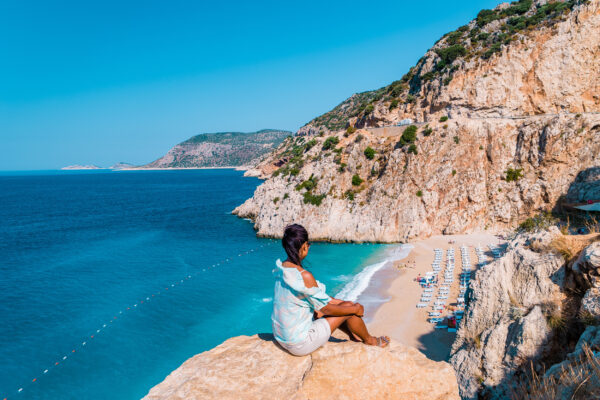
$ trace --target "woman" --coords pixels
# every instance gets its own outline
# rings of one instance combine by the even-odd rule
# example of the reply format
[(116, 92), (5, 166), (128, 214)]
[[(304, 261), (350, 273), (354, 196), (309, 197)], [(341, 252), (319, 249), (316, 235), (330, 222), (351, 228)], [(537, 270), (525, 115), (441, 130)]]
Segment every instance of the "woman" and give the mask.
[(272, 325), (274, 336), (278, 343), (292, 354), (298, 356), (308, 355), (326, 343), (334, 330), (340, 328), (346, 331), (352, 340), (361, 341), (368, 345), (387, 346), (390, 339), (386, 336), (376, 338), (370, 335), (362, 318), (364, 311), (363, 306), (358, 303), (333, 299), (327, 295), (325, 285), (315, 279), (310, 272), (302, 268), (302, 260), (307, 256), (310, 245), (307, 231), (300, 225), (294, 224), (286, 227), (283, 235), (282, 243), (288, 257), (283, 263), (278, 259), (274, 273), (276, 278), (272, 318)]

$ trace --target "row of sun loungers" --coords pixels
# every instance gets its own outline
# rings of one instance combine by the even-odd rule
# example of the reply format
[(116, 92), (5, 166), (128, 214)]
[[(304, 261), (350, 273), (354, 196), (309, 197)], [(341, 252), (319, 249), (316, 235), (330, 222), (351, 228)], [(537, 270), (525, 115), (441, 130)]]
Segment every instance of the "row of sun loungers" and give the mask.
[[(443, 259), (444, 253), (441, 249), (434, 249), (434, 260), (432, 263), (432, 270), (426, 273), (425, 277), (420, 280), (421, 285), (423, 289), (420, 302), (417, 304), (417, 308), (423, 308), (432, 307), (428, 313), (429, 322), (435, 324), (434, 329), (446, 329), (450, 332), (456, 332), (457, 327), (463, 317), (464, 313), (465, 296), (474, 272), (472, 265), (468, 247), (464, 245), (460, 247), (461, 265), (461, 271), (456, 278), (454, 274), (455, 262), (455, 252), (454, 248), (449, 248), (446, 252), (446, 259), (444, 263)], [(459, 287), (459, 292), (456, 303), (457, 303), (456, 309), (445, 316), (443, 314), (450, 294), (450, 290), (456, 279), (458, 279)], [(486, 258), (482, 249), (479, 244), (475, 249), (477, 260), (477, 268), (486, 264)], [(494, 256), (499, 255), (499, 249), (494, 248), (496, 252), (490, 247)], [(438, 280), (443, 277), (443, 281)], [(434, 299), (433, 303), (430, 302)]]

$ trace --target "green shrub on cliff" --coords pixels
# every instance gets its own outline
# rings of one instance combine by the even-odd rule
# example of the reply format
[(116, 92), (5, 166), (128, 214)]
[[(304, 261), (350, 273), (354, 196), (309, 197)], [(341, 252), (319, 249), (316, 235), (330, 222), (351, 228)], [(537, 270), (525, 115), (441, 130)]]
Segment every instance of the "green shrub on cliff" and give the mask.
[(442, 116), (441, 118), (440, 116), (439, 122), (444, 122), (448, 120), (449, 119), (448, 116)]
[(478, 27), (482, 27), (488, 23), (493, 21), (499, 18), (495, 11), (493, 10), (488, 9), (484, 9), (479, 12), (476, 18), (476, 22)]
[(375, 154), (376, 153), (374, 149), (369, 146), (364, 150), (364, 154), (367, 159), (371, 160), (374, 158)]
[(326, 196), (326, 194), (316, 195), (314, 195), (310, 192), (305, 192), (303, 196), (303, 202), (306, 204), (311, 204), (316, 206), (320, 206), (322, 202), (322, 201)]
[(517, 181), (521, 178), (523, 177), (522, 170), (524, 169), (520, 168), (515, 169), (511, 168), (509, 168), (504, 172), (506, 173), (505, 180), (508, 182)]
[(556, 224), (557, 220), (551, 213), (546, 211), (539, 214), (533, 217), (528, 218), (519, 225), (519, 230), (529, 232), (533, 232), (537, 231), (546, 230), (551, 226)]
[(361, 185), (364, 181), (363, 178), (362, 180), (358, 174), (354, 174), (352, 177), (352, 184), (353, 186), (357, 186)]
[(460, 31), (455, 31), (446, 35), (446, 43), (450, 44), (448, 45), (453, 45), (458, 43), (459, 40), (462, 36), (462, 32)]
[(490, 34), (486, 32), (481, 32), (477, 37), (478, 40), (482, 41), (486, 41), (490, 35)]
[(317, 143), (316, 139), (312, 139), (306, 143), (305, 146), (305, 151), (307, 151), (309, 150), (317, 144)]
[(399, 141), (396, 145), (396, 148), (402, 147), (405, 145), (413, 143), (416, 140), (417, 128), (415, 125), (409, 125), (404, 131)]
[(300, 170), (299, 168), (294, 167), (289, 169), (289, 175), (293, 176), (297, 176), (299, 174)]
[(435, 73), (436, 72), (430, 71), (421, 76), (422, 81), (426, 82), (431, 80), (435, 77)]
[(440, 58), (448, 65), (450, 64), (459, 57), (467, 55), (467, 51), (462, 45), (456, 44), (448, 47), (447, 48), (437, 49), (435, 51)]
[(339, 143), (339, 139), (338, 138), (334, 136), (329, 136), (324, 142), (322, 148), (324, 150), (328, 150), (333, 148)]
[(482, 56), (483, 59), (488, 59), (492, 57), (492, 55), (496, 53), (501, 51), (501, 44), (499, 43), (494, 43)]
[(498, 19), (501, 19), (509, 16), (525, 14), (531, 7), (533, 3), (532, 0), (519, 0), (519, 1), (511, 3), (511, 6), (501, 10), (493, 10), (485, 9), (480, 11), (477, 16), (476, 21), (478, 27), (482, 27), (489, 23)]
[(297, 185), (295, 189), (298, 191), (305, 189), (308, 191), (310, 191), (317, 186), (317, 179), (312, 175), (311, 174), (310, 178)]

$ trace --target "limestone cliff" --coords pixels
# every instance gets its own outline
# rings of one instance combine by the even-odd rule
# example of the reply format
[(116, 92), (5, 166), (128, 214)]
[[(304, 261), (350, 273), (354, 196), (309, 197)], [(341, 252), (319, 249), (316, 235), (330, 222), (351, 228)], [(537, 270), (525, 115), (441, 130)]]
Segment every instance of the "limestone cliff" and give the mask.
[[(551, 389), (557, 394), (530, 398), (574, 398), (569, 395), (562, 397), (556, 393), (573, 393), (577, 385), (582, 384), (585, 377), (567, 384), (566, 379), (560, 372), (574, 359), (581, 354), (584, 343), (597, 349), (600, 341), (596, 336), (600, 313), (600, 297), (597, 291), (600, 284), (600, 235), (564, 236), (554, 227), (549, 230), (531, 234), (521, 234), (511, 241), (504, 257), (479, 269), (467, 295), (467, 309), (453, 346), (450, 360), (456, 371), (462, 399), (476, 399), (482, 396), (490, 399), (525, 398), (516, 394), (522, 387), (525, 392), (534, 389), (531, 376), (532, 369), (539, 376), (556, 376), (545, 384), (549, 394)], [(574, 262), (569, 262), (570, 252), (576, 253), (581, 246), (585, 248)], [(600, 383), (594, 379), (596, 389), (600, 389)]]
[(336, 399), (379, 400), (383, 399), (422, 400), (432, 399), (443, 400), (459, 399), (458, 390), (453, 370), (448, 363), (430, 361), (416, 349), (393, 342), (387, 350), (334, 338), (323, 347), (306, 357), (295, 357), (284, 351), (273, 342), (272, 335), (262, 334), (249, 337), (243, 336), (232, 338), (213, 349), (191, 358), (150, 391), (144, 400), (243, 399), (247, 400), (260, 399), (319, 400)]
[[(293, 221), (305, 225), (313, 238), (340, 241), (401, 241), (442, 233), (462, 233), (487, 229), (495, 230), (510, 227), (538, 211), (554, 208), (562, 195), (566, 194), (579, 172), (600, 165), (600, 1), (536, 2), (522, 0), (512, 5), (504, 4), (493, 10), (483, 10), (475, 20), (440, 39), (402, 79), (376, 91), (357, 94), (301, 129), (296, 137), (287, 140), (251, 173), (266, 179), (250, 199), (234, 210), (235, 214), (253, 219), (259, 235), (280, 236), (285, 225)], [(407, 118), (414, 121), (411, 128), (383, 128)]]

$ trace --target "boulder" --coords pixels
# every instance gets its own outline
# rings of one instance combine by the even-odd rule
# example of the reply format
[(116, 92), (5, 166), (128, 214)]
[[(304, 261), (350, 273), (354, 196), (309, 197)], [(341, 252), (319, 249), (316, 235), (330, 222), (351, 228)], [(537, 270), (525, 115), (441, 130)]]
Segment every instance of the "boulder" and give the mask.
[(582, 281), (583, 284), (593, 288), (600, 288), (600, 241), (593, 242), (583, 250), (577, 259), (572, 265), (572, 269), (578, 277), (578, 281)]
[(587, 291), (582, 300), (581, 306), (584, 311), (588, 313), (592, 316), (596, 318), (600, 317), (600, 290), (597, 288), (591, 288), (587, 290)]
[(394, 342), (384, 349), (344, 340), (333, 338), (320, 349), (307, 357), (295, 357), (286, 352), (277, 345), (269, 333), (250, 336), (240, 336), (229, 339), (212, 350), (194, 356), (169, 375), (163, 382), (152, 388), (144, 400), (215, 399), (292, 399), (296, 400), (341, 399), (459, 399), (458, 388), (453, 369), (448, 363), (429, 360), (416, 349)]

